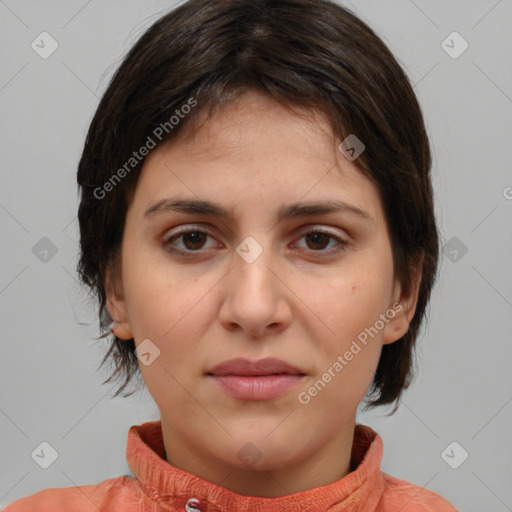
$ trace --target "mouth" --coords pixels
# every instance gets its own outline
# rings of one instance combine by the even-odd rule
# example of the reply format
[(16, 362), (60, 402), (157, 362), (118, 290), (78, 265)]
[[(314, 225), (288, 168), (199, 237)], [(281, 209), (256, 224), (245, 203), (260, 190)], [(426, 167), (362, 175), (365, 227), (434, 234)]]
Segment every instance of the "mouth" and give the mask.
[(251, 400), (255, 401), (270, 400), (280, 396), (302, 383), (305, 378), (306, 374), (291, 364), (275, 358), (267, 358), (257, 361), (253, 361), (241, 358), (237, 358), (221, 363), (204, 374), (210, 378), (228, 395), (239, 400)]
[(258, 376), (281, 375), (304, 375), (306, 374), (293, 365), (276, 358), (269, 357), (259, 360), (251, 360), (243, 358), (235, 358), (222, 362), (206, 372), (207, 375), (220, 376)]

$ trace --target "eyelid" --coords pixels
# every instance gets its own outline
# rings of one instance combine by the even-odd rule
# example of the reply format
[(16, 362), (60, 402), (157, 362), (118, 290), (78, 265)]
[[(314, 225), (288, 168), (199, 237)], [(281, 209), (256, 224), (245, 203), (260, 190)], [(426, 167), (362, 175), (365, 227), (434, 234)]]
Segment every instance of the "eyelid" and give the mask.
[[(310, 224), (297, 231), (294, 240), (299, 239), (310, 234), (317, 233), (321, 233), (327, 235), (338, 243), (337, 247), (326, 250), (301, 249), (301, 251), (305, 251), (309, 254), (330, 256), (330, 255), (342, 252), (351, 243), (347, 240), (348, 236), (344, 237), (329, 230), (323, 226), (314, 224)], [(212, 230), (202, 225), (197, 225), (189, 224), (177, 227), (176, 230), (164, 238), (164, 246), (169, 247), (172, 240), (180, 237), (181, 235), (193, 232), (199, 232), (207, 235), (216, 240), (216, 236)], [(179, 249), (171, 247), (166, 249), (171, 252), (181, 255), (201, 255), (209, 250), (200, 249), (196, 251)]]
[(347, 248), (350, 244), (346, 236), (344, 237), (325, 228), (326, 227), (315, 225), (309, 225), (308, 229), (305, 231), (300, 230), (299, 239), (307, 235), (315, 233), (319, 233), (324, 234), (335, 240), (339, 244), (334, 248), (327, 250), (320, 250), (316, 251), (311, 249), (303, 249), (309, 253), (322, 255), (323, 254), (326, 256), (334, 254), (341, 252)]
[[(178, 237), (183, 234), (187, 234), (193, 232), (198, 232), (203, 233), (211, 237), (211, 238), (215, 238), (216, 236), (212, 230), (204, 226), (186, 225), (177, 227), (175, 231), (169, 234), (164, 237), (164, 243), (167, 244), (173, 239)], [(195, 252), (199, 253), (201, 251), (187, 251), (190, 252)]]

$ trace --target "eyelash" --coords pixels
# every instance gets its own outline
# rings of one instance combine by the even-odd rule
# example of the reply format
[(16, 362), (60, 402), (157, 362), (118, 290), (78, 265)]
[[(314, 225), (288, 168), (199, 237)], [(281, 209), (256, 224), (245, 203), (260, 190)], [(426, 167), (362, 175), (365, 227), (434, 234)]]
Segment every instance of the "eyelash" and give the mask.
[[(176, 233), (163, 242), (166, 251), (182, 256), (189, 257), (197, 256), (206, 251), (196, 250), (198, 251), (189, 250), (185, 251), (172, 247), (171, 243), (186, 234), (193, 233), (197, 233), (206, 234), (214, 239), (214, 235), (206, 229), (188, 228), (183, 228), (177, 233)], [(326, 250), (305, 250), (311, 254), (316, 255), (320, 253), (328, 256), (340, 253), (346, 250), (347, 242), (341, 238), (326, 231), (317, 228), (303, 233), (301, 234), (300, 239), (308, 235), (321, 233), (338, 242), (338, 246), (332, 249)]]

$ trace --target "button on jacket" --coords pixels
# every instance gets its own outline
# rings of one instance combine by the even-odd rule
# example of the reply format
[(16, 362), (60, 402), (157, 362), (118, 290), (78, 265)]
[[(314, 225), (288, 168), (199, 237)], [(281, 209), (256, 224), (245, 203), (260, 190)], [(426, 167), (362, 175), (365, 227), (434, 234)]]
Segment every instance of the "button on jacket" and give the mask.
[(382, 438), (369, 427), (356, 424), (352, 452), (351, 467), (356, 468), (338, 481), (327, 485), (296, 493), (275, 498), (244, 496), (170, 465), (165, 458), (165, 449), (160, 421), (151, 421), (129, 429), (126, 455), (128, 464), (134, 476), (124, 476), (108, 479), (96, 485), (47, 489), (17, 500), (6, 507), (5, 512), (235, 512), (455, 512), (459, 512), (450, 503), (434, 492), (388, 475), (380, 470), (383, 449)]

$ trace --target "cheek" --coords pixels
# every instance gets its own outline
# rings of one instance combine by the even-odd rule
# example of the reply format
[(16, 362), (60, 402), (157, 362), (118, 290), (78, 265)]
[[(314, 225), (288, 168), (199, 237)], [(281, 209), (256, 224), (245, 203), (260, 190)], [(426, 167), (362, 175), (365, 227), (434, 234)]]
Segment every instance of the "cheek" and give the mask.
[(380, 354), (380, 349), (376, 347), (365, 347), (348, 362), (339, 373), (332, 371), (335, 375), (327, 385), (325, 390), (327, 393), (321, 399), (324, 405), (324, 409), (350, 411), (356, 411), (372, 382), (378, 362)]
[[(143, 340), (148, 338), (160, 349), (160, 356), (149, 366), (140, 365), (141, 373), (153, 396), (157, 397), (163, 384), (165, 392), (171, 394), (180, 402), (183, 391), (175, 379), (184, 384), (199, 371), (198, 361), (204, 360), (204, 348), (199, 341), (204, 338), (204, 334), (212, 320), (213, 308), (205, 294), (214, 284), (214, 280), (201, 279), (167, 274), (166, 278), (155, 278), (153, 274), (144, 273), (131, 281), (129, 315), (137, 346)], [(187, 401), (185, 396), (182, 400)]]
[(385, 271), (375, 268), (369, 272), (362, 270), (354, 272), (348, 270), (345, 274), (333, 279), (332, 277), (321, 282), (316, 278), (302, 280), (296, 295), (307, 298), (305, 302), (317, 318), (317, 332), (321, 329), (325, 332), (321, 337), (338, 350), (340, 350), (366, 328), (372, 327), (387, 307), (391, 288), (391, 276), (386, 275)]
[[(376, 257), (374, 261), (351, 271), (347, 269), (334, 280), (325, 281), (325, 286), (317, 289), (317, 293), (307, 295), (322, 322), (316, 321), (315, 332), (311, 334), (315, 342), (315, 351), (322, 354), (318, 367), (320, 382), (320, 389), (326, 381), (330, 391), (324, 392), (324, 399), (346, 406), (351, 405), (357, 406), (371, 383), (380, 357), (383, 332), (379, 318), (387, 309), (392, 280), (391, 267), (386, 261), (378, 262)], [(305, 282), (301, 294), (309, 288)]]
[(329, 411), (335, 410), (354, 411), (365, 395), (373, 379), (380, 357), (382, 346), (382, 331), (371, 330), (382, 311), (382, 301), (371, 294), (361, 293), (357, 298), (357, 285), (348, 286), (349, 291), (353, 292), (348, 299), (331, 303), (337, 314), (332, 316), (330, 325), (334, 335), (329, 334), (316, 337), (315, 352), (321, 353), (317, 366), (318, 374), (312, 378), (306, 391), (313, 396), (317, 394), (319, 398), (317, 404), (320, 408), (319, 414), (325, 417), (326, 422), (329, 418)]
[(152, 248), (146, 251), (139, 249), (133, 244), (127, 244), (126, 251), (127, 256), (123, 262), (123, 282), (129, 319), (137, 341), (146, 338), (153, 338), (163, 340), (172, 336), (174, 332), (182, 327), (183, 320), (189, 315), (195, 316), (196, 307), (200, 301), (205, 289), (205, 279), (194, 276), (184, 277), (183, 272), (179, 272), (177, 265), (172, 265), (164, 250)]

